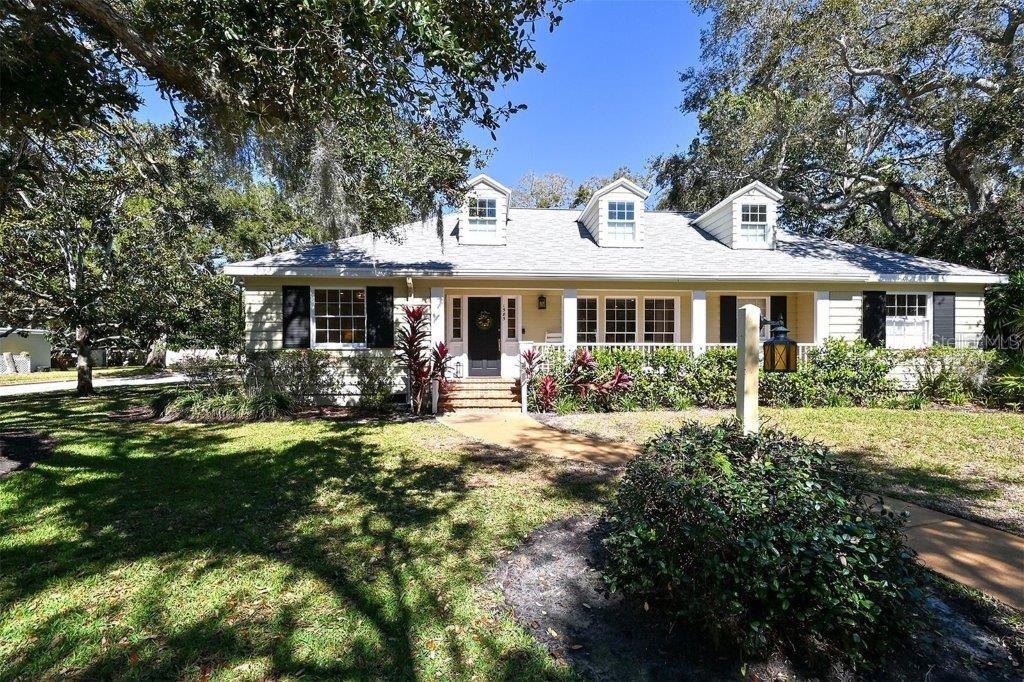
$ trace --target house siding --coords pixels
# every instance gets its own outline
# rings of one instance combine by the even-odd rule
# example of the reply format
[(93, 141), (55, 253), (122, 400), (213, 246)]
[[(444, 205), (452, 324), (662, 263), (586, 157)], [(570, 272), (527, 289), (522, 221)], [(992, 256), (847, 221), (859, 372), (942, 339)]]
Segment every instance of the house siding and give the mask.
[(841, 291), (830, 291), (830, 305), (829, 336), (849, 340), (854, 340), (862, 337), (862, 296), (861, 292)]
[[(541, 343), (551, 334), (562, 333), (562, 298), (564, 289), (577, 289), (577, 297), (598, 297), (599, 328), (604, 329), (605, 299), (610, 296), (634, 296), (638, 298), (638, 339), (642, 340), (643, 297), (677, 297), (679, 302), (678, 342), (691, 342), (692, 290), (704, 290), (707, 295), (707, 342), (718, 343), (722, 295), (755, 296), (786, 295), (791, 339), (801, 343), (814, 342), (815, 315), (814, 292), (828, 289), (830, 299), (827, 335), (852, 340), (861, 338), (862, 294), (865, 285), (840, 285), (731, 282), (711, 288), (707, 282), (656, 282), (573, 280), (494, 280), (439, 278), (416, 278), (411, 293), (405, 278), (359, 278), (246, 277), (244, 295), (246, 348), (251, 351), (280, 349), (282, 345), (282, 285), (328, 287), (393, 286), (396, 329), (402, 324), (401, 308), (405, 305), (431, 305), (431, 288), (443, 289), (445, 297), (475, 295), (515, 295), (521, 297), (521, 339), (525, 341)], [(980, 285), (900, 285), (899, 290), (956, 291), (956, 329), (959, 345), (977, 343), (983, 338), (984, 316), (984, 287)], [(353, 403), (359, 398), (354, 376), (344, 361), (340, 366), (345, 388), (335, 397), (336, 402)], [(363, 351), (355, 349), (329, 351), (339, 357), (346, 358)], [(539, 310), (537, 300), (542, 293), (547, 299), (547, 309)], [(443, 337), (450, 339), (450, 312), (446, 304), (447, 328)], [(457, 345), (451, 350), (460, 356), (464, 353), (464, 347)]]
[(984, 292), (963, 292), (956, 295), (955, 306), (955, 324), (956, 346), (976, 346), (981, 344), (984, 338), (985, 316)]

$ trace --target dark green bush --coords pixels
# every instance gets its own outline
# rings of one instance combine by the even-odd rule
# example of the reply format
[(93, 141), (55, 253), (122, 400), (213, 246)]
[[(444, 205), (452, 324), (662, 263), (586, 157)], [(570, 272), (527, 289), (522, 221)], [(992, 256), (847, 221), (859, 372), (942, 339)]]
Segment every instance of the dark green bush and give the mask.
[(356, 375), (360, 394), (359, 409), (372, 414), (382, 414), (391, 411), (395, 405), (394, 401), (396, 364), (392, 354), (384, 351), (369, 351), (364, 353), (360, 353), (351, 358), (351, 366)]
[(285, 394), (297, 405), (314, 405), (331, 397), (337, 390), (339, 381), (335, 358), (327, 351), (302, 349), (297, 350), (263, 351), (248, 354), (244, 367), (244, 381), (248, 394), (268, 392)]
[(824, 652), (860, 665), (897, 645), (909, 626), (920, 594), (919, 573), (902, 541), (902, 519), (859, 495), (853, 482), (825, 448), (770, 429), (757, 436), (743, 435), (735, 422), (724, 422), (714, 428), (691, 422), (648, 443), (643, 453), (630, 462), (607, 514), (610, 527), (606, 580), (611, 589), (658, 600), (690, 622), (702, 623), (721, 643), (736, 643), (751, 655), (766, 655), (779, 648), (793, 653)]

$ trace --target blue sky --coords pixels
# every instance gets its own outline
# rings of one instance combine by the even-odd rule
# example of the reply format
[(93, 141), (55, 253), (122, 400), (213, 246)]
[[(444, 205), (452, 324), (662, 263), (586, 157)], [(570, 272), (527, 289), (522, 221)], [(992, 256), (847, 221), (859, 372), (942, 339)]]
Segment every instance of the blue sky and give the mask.
[[(539, 28), (536, 45), (541, 60), (548, 67), (544, 73), (532, 71), (500, 92), (494, 100), (524, 103), (529, 107), (506, 122), (498, 132), (495, 143), (485, 131), (468, 130), (469, 141), (493, 151), (483, 170), (510, 187), (526, 172), (558, 172), (579, 182), (593, 175), (607, 175), (622, 165), (641, 167), (650, 157), (687, 146), (695, 131), (695, 120), (677, 110), (681, 97), (678, 72), (697, 63), (703, 18), (694, 16), (688, 2), (681, 0), (579, 0), (564, 7), (564, 20), (554, 33)], [(170, 111), (151, 88), (148, 103), (141, 115), (155, 121), (166, 121)]]

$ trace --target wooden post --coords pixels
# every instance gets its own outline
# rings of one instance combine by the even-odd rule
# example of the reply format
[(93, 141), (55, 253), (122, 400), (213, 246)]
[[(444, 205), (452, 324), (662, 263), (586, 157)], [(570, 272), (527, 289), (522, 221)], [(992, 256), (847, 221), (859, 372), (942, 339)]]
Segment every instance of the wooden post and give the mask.
[(737, 417), (745, 434), (756, 434), (759, 430), (758, 398), (758, 384), (761, 311), (757, 306), (749, 304), (741, 307), (737, 312), (737, 374), (736, 393)]

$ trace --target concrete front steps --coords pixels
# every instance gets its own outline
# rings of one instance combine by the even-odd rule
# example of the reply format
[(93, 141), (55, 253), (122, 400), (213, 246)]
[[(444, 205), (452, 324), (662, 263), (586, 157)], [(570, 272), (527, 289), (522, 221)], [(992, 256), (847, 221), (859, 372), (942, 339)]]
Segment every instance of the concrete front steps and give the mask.
[(482, 410), (520, 412), (520, 404), (518, 395), (515, 391), (516, 381), (497, 377), (471, 377), (451, 380), (451, 391), (440, 403), (439, 410), (445, 412)]

